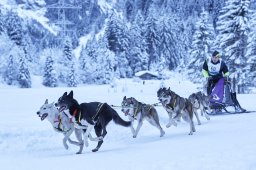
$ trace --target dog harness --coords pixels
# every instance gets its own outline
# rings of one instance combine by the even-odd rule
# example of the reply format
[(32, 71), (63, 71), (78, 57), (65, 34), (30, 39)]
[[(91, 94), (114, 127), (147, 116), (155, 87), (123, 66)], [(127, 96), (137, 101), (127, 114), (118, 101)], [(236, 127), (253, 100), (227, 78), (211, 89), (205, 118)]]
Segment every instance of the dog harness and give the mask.
[[(88, 127), (84, 125), (81, 123), (81, 111), (79, 110), (78, 112), (78, 109), (75, 109), (72, 116), (75, 117), (75, 122), (76, 120), (75, 124), (76, 122), (79, 126)], [(101, 103), (97, 106), (96, 113), (92, 118), (94, 121), (97, 121), (96, 117), (97, 119), (98, 117), (102, 107), (105, 103)], [(78, 116), (78, 120), (76, 117), (77, 114), (79, 114)], [(70, 122), (72, 122), (72, 118), (70, 118)]]
[(175, 97), (173, 99), (170, 103), (166, 105), (168, 109), (174, 110), (175, 104), (176, 106), (177, 94), (174, 93)]
[(139, 102), (141, 105), (141, 107), (135, 107), (134, 115), (132, 116), (135, 120), (135, 118), (138, 114), (138, 113), (142, 111), (142, 109), (148, 110), (146, 111), (148, 112), (154, 107), (151, 105), (144, 104)]
[[(84, 127), (88, 127), (86, 126), (81, 124), (81, 113), (80, 109), (78, 115), (79, 113), (78, 118), (78, 120), (76, 120), (76, 116), (78, 111), (78, 109), (75, 109), (73, 113), (73, 117), (75, 117), (75, 121), (77, 122), (74, 122), (80, 126)], [(70, 118), (70, 122), (72, 122), (72, 118)]]
[(62, 119), (60, 115), (58, 115), (56, 119), (55, 118), (54, 123), (58, 123), (58, 126), (57, 127), (53, 126), (57, 131), (64, 132), (68, 132), (71, 128), (66, 131), (64, 129), (63, 122), (62, 124)]
[(102, 107), (105, 103), (100, 103), (97, 108), (96, 111), (96, 113), (92, 118), (95, 122), (97, 117), (98, 118), (100, 112)]

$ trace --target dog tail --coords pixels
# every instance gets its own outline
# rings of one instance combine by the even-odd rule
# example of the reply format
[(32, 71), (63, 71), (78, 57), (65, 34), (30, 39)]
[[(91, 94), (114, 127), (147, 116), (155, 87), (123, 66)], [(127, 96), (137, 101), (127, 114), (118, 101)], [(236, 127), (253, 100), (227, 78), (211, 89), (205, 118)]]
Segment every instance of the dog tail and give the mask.
[(112, 112), (112, 116), (115, 123), (125, 127), (127, 127), (131, 126), (131, 121), (127, 121), (123, 120), (113, 108), (111, 108)]

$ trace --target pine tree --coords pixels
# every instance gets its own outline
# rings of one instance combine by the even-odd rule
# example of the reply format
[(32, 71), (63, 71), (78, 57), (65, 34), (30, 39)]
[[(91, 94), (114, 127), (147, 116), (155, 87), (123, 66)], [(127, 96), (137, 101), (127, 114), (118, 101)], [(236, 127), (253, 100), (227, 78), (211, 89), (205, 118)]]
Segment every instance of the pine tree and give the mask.
[(214, 40), (214, 32), (213, 25), (209, 23), (209, 16), (208, 12), (204, 11), (203, 11), (200, 16), (199, 20), (197, 21), (195, 26), (196, 28), (195, 32), (193, 36), (192, 46), (190, 52), (191, 59), (188, 65), (189, 72), (188, 74), (191, 80), (195, 82), (199, 82), (202, 78), (201, 71), (202, 66), (205, 60), (208, 56), (211, 56), (211, 48), (213, 44)]
[(217, 43), (225, 54), (225, 58), (227, 63), (229, 67), (229, 71), (238, 75), (238, 92), (240, 93), (243, 88), (245, 75), (243, 75), (242, 70), (245, 66), (246, 60), (247, 60), (245, 55), (248, 35), (248, 16), (250, 0), (228, 0), (223, 8), (220, 12), (219, 20), (217, 23), (217, 29), (219, 33), (217, 39)]
[(153, 16), (149, 16), (146, 20), (145, 28), (146, 26), (146, 28), (144, 33), (143, 34), (145, 38), (146, 42), (146, 52), (148, 53), (149, 57), (149, 68), (154, 66), (154, 64), (158, 62), (157, 59), (159, 55), (159, 37), (157, 31), (157, 21)]
[(88, 40), (87, 44), (86, 45), (81, 51), (81, 53), (79, 59), (80, 75), (80, 79), (82, 83), (89, 84), (94, 82), (94, 73), (98, 64), (96, 58), (97, 58), (96, 53), (97, 53), (96, 48), (97, 50), (95, 37), (92, 39)]
[(45, 63), (44, 71), (43, 80), (43, 85), (47, 86), (48, 87), (57, 87), (57, 76), (56, 72), (54, 68), (54, 62), (51, 56), (49, 56), (51, 55), (47, 56)]
[(8, 64), (7, 69), (4, 76), (5, 82), (9, 85), (13, 85), (17, 78), (17, 67), (15, 63), (13, 55), (10, 55), (8, 60)]
[(4, 30), (4, 18), (2, 13), (0, 9), (0, 36)]
[(21, 88), (30, 88), (31, 86), (31, 80), (30, 73), (26, 64), (23, 57), (21, 55), (19, 62), (19, 68), (18, 73), (17, 80)]
[(247, 50), (246, 52), (247, 64), (244, 68), (242, 72), (246, 75), (246, 76), (245, 80), (244, 80), (247, 87), (255, 87), (256, 85), (256, 30), (254, 29), (252, 29), (256, 27), (256, 11), (253, 12), (250, 18), (250, 31), (248, 41)]
[(68, 76), (67, 83), (68, 87), (77, 87), (77, 77), (76, 72), (75, 63), (71, 63), (71, 65)]
[[(132, 75), (137, 72), (143, 70), (148, 70), (149, 68), (149, 57), (147, 53), (146, 52), (146, 42), (143, 36), (144, 23), (144, 19), (140, 12), (136, 16), (134, 24), (131, 27), (129, 33), (130, 42), (129, 45), (129, 50), (127, 50), (127, 57), (126, 57), (129, 63), (127, 67), (131, 67), (129, 69), (133, 70), (133, 74)], [(124, 59), (123, 57), (122, 60)]]
[(127, 31), (126, 25), (114, 12), (107, 23), (106, 31), (105, 32), (108, 44), (108, 48), (115, 53), (119, 53), (124, 51), (128, 49), (127, 48), (129, 43), (129, 41), (126, 33)]
[(69, 80), (68, 75), (72, 69), (72, 65), (71, 63), (75, 62), (76, 58), (74, 56), (73, 52), (71, 39), (68, 37), (66, 37), (64, 41), (63, 52), (63, 56), (61, 61), (60, 62), (61, 65), (63, 66), (61, 70), (60, 69), (59, 80), (62, 82), (67, 84)]
[(7, 33), (11, 40), (12, 40), (17, 44), (15, 45), (22, 46), (23, 44), (23, 40), (24, 32), (23, 32), (21, 19), (18, 17), (16, 13), (10, 12), (7, 15), (7, 17), (5, 21)]
[(126, 57), (125, 52), (124, 52), (117, 54), (117, 59), (118, 67), (117, 71), (118, 71), (121, 78), (127, 78), (125, 77), (131, 78), (134, 74), (133, 70), (132, 70), (127, 58)]

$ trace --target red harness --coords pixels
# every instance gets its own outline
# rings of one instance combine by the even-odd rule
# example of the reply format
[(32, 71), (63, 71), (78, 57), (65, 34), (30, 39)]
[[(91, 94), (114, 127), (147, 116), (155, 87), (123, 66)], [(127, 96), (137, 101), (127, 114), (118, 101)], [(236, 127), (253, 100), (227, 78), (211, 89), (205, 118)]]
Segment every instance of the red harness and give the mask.
[[(75, 109), (72, 116), (74, 116), (75, 117), (77, 113), (77, 109)], [(70, 118), (70, 123), (73, 123), (72, 118)]]

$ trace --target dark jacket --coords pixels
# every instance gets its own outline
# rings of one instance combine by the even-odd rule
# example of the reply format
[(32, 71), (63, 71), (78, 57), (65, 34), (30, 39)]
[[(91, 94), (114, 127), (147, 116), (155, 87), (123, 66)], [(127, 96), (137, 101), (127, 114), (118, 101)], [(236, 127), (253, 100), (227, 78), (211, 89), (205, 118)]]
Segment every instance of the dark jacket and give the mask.
[(205, 60), (204, 64), (203, 65), (203, 70), (202, 70), (204, 77), (212, 77), (212, 79), (217, 80), (223, 77), (224, 76), (228, 76), (229, 74), (228, 68), (224, 61), (220, 60), (216, 63), (213, 63), (211, 60), (210, 58), (210, 60), (211, 64), (216, 65), (220, 63), (221, 64), (218, 72), (214, 74), (211, 74), (209, 71), (208, 64), (208, 60)]

